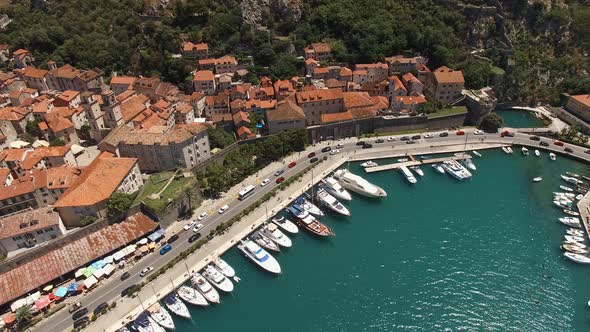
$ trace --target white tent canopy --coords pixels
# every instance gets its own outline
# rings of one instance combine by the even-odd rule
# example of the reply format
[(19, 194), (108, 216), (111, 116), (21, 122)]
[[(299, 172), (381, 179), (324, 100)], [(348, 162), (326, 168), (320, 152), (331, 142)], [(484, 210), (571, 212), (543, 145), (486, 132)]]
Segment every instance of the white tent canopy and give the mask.
[(88, 289), (95, 285), (98, 281), (94, 276), (90, 276), (90, 277), (84, 280), (83, 282), (86, 289)]
[(101, 268), (94, 271), (93, 276), (97, 279), (99, 279), (104, 276), (104, 270), (105, 269)]
[(144, 238), (140, 239), (137, 243), (140, 245), (146, 245), (148, 243), (148, 239), (147, 238)]
[(102, 259), (104, 263), (108, 264), (113, 262), (114, 258), (112, 254), (111, 256), (108, 256)]
[(13, 302), (10, 307), (12, 312), (15, 312), (20, 308), (28, 304), (28, 302), (26, 298), (22, 298)]
[(76, 155), (85, 151), (85, 148), (79, 145), (75, 144), (74, 143), (71, 147), (71, 151)]
[(10, 148), (13, 148), (17, 149), (26, 147), (30, 145), (30, 143), (18, 140), (14, 141), (9, 144)]
[(102, 268), (103, 271), (105, 275), (110, 276), (113, 272), (115, 270), (115, 266), (112, 264), (108, 264)]
[(31, 145), (36, 148), (37, 147), (49, 147), (50, 145), (50, 143), (45, 140), (37, 140)]
[(75, 273), (75, 278), (79, 278), (79, 277), (83, 276), (86, 268), (82, 268), (78, 269)]

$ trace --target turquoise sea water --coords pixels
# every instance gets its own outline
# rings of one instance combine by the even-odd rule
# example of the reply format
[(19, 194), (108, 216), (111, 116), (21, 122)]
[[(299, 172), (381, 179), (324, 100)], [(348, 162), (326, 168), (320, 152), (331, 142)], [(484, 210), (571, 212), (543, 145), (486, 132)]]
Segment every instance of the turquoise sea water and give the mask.
[(531, 128), (544, 127), (543, 122), (528, 111), (508, 109), (499, 109), (494, 112), (504, 118), (505, 125), (510, 127), (519, 128)]
[[(383, 187), (390, 195), (384, 200), (369, 200), (356, 195), (348, 205), (353, 215), (347, 218), (328, 215), (321, 220), (332, 226), (337, 236), (330, 239), (318, 239), (303, 231), (292, 237), (294, 246), (276, 255), (284, 272), (276, 277), (262, 271), (244, 258), (234, 247), (224, 257), (242, 279), (232, 294), (222, 296), (222, 303), (206, 309), (191, 307), (193, 322), (176, 318), (177, 331), (458, 331), (586, 331), (590, 329), (590, 310), (586, 303), (590, 297), (590, 266), (576, 265), (564, 259), (559, 248), (565, 228), (556, 220), (561, 214), (551, 203), (551, 194), (562, 183), (558, 175), (566, 170), (583, 174), (588, 169), (586, 165), (560, 157), (552, 163), (545, 152), (541, 158), (517, 154), (505, 155), (500, 150), (482, 151), (483, 157), (474, 159), (478, 169), (470, 181), (459, 182), (446, 175), (437, 174), (430, 166), (421, 166), (426, 175), (411, 187), (397, 171), (364, 174), (358, 165), (349, 165), (352, 171)], [(538, 175), (545, 179), (535, 184), (530, 180)]]

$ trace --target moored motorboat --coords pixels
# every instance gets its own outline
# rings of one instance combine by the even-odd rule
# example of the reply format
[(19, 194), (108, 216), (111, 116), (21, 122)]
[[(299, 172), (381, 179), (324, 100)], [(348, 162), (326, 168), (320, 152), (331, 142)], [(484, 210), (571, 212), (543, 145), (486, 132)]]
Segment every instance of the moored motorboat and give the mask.
[(504, 146), (500, 148), (507, 154), (509, 154), (510, 153), (507, 147)]
[(540, 151), (537, 149), (536, 150), (535, 148), (534, 153), (537, 157), (540, 157)]
[(580, 247), (576, 245), (567, 243), (563, 243), (565, 244), (562, 244), (562, 248), (567, 251), (579, 254), (584, 254), (588, 253), (588, 250)]
[(569, 242), (583, 242), (584, 240), (584, 238), (580, 236), (568, 235), (564, 235), (564, 238)]
[(417, 183), (417, 180), (407, 166), (400, 166), (399, 169), (402, 173), (402, 174), (406, 179), (409, 183), (413, 184)]
[(552, 153), (549, 153), (550, 160), (554, 161), (556, 160), (556, 156), (555, 153), (551, 152)]
[(533, 182), (539, 182), (543, 180), (542, 177), (535, 177), (534, 179), (533, 177)]
[(316, 216), (324, 216), (324, 214), (322, 210), (308, 199), (302, 196), (301, 196), (295, 200), (295, 203), (302, 207), (304, 209), (308, 212)]
[(469, 169), (475, 171), (477, 169), (475, 165), (471, 159), (469, 158), (465, 158), (467, 159), (462, 159), (462, 163)]
[(378, 166), (379, 165), (375, 162), (371, 160), (365, 162), (360, 164), (361, 167), (365, 168), (369, 168)]
[(507, 150), (510, 155), (511, 153), (512, 155), (513, 151), (511, 147), (507, 147)]
[(174, 330), (175, 326), (172, 318), (169, 312), (165, 308), (161, 307), (159, 303), (155, 303), (147, 309), (147, 311), (152, 319), (161, 326), (169, 330)]
[(582, 177), (579, 174), (571, 172), (566, 172), (565, 174), (571, 177), (578, 178), (578, 179)]
[(558, 186), (560, 187), (560, 189), (570, 192), (572, 192), (575, 190), (571, 188), (563, 185)]
[(310, 214), (296, 204), (292, 204), (287, 210), (292, 213), (299, 225), (303, 227), (310, 232), (317, 235), (322, 236), (329, 236), (334, 235), (331, 228), (317, 220), (314, 216)]
[(224, 292), (228, 293), (233, 292), (234, 286), (230, 279), (226, 277), (213, 265), (209, 265), (202, 271), (202, 275), (213, 285), (220, 290)]
[(174, 314), (180, 317), (191, 319), (191, 316), (189, 311), (187, 307), (174, 292), (164, 297), (164, 303), (168, 309), (169, 310)]
[(238, 249), (244, 253), (247, 258), (256, 264), (260, 267), (269, 272), (277, 274), (281, 273), (281, 268), (278, 262), (275, 258), (254, 242), (246, 239), (242, 241), (238, 245)]
[(133, 326), (137, 331), (142, 332), (165, 332), (165, 329), (156, 322), (148, 313), (144, 311), (140, 314), (138, 316), (134, 321)]
[(191, 278), (192, 285), (210, 302), (215, 303), (220, 303), (220, 298), (219, 294), (215, 288), (199, 273), (194, 273)]
[(580, 220), (578, 218), (574, 217), (561, 217), (557, 219), (563, 224), (568, 226), (577, 228), (581, 228)]
[(226, 277), (231, 278), (235, 276), (235, 271), (232, 266), (231, 266), (225, 261), (220, 257), (217, 257), (213, 262), (219, 271), (223, 273)]
[(400, 158), (396, 160), (399, 162), (406, 162), (410, 160), (407, 158)]
[(298, 232), (298, 226), (283, 216), (277, 216), (270, 220), (274, 223), (274, 224), (278, 226), (282, 229), (292, 234), (297, 234)]
[(568, 244), (576, 246), (582, 249), (586, 249), (587, 247), (583, 242), (567, 240), (564, 240), (563, 244)]
[(387, 196), (387, 193), (381, 188), (373, 184), (361, 177), (357, 175), (352, 173), (345, 169), (340, 169), (335, 172), (334, 176), (342, 186), (348, 189), (356, 192), (362, 195), (369, 197), (374, 197), (379, 198)]
[(290, 238), (285, 235), (275, 224), (269, 223), (271, 224), (263, 225), (261, 228), (262, 233), (279, 245), (283, 247), (290, 247), (292, 246), (292, 242)]
[(569, 215), (575, 216), (579, 216), (580, 215), (579, 213), (569, 209), (564, 209), (563, 212)]
[(424, 172), (421, 170), (419, 166), (412, 166), (408, 168), (410, 168), (410, 170), (411, 170), (421, 177), (424, 176)]
[(455, 160), (450, 160), (448, 161), (444, 161), (442, 165), (445, 171), (455, 178), (459, 180), (463, 180), (466, 179), (471, 178), (472, 174), (464, 167), (458, 162)]
[(250, 239), (254, 241), (260, 246), (264, 248), (273, 251), (278, 252), (280, 251), (280, 247), (273, 241), (258, 231), (256, 232), (250, 236)]
[(569, 235), (577, 236), (581, 236), (581, 238), (584, 234), (581, 230), (572, 228), (568, 228), (567, 230), (566, 228), (566, 233)]
[(340, 203), (334, 196), (330, 195), (327, 191), (321, 189), (317, 192), (316, 196), (322, 205), (327, 206), (331, 210), (341, 215), (350, 216), (349, 210)]
[(529, 155), (529, 151), (526, 147), (522, 147), (522, 148), (521, 150), (523, 155), (527, 156)]
[(475, 156), (480, 157), (482, 157), (481, 153), (476, 150), (473, 150), (472, 152)]
[(563, 180), (570, 183), (578, 185), (583, 184), (583, 181), (578, 179), (574, 177), (569, 177), (564, 175), (560, 175)]
[(583, 264), (590, 264), (590, 257), (588, 257), (584, 255), (574, 253), (566, 252), (565, 251), (564, 256), (567, 258), (575, 262)]
[(581, 200), (584, 196), (585, 195), (579, 194), (575, 196), (576, 200)]
[(432, 166), (435, 170), (441, 174), (444, 174), (445, 172), (444, 168), (439, 164), (437, 163), (435, 164), (432, 165)]
[(348, 191), (341, 186), (337, 180), (332, 177), (327, 177), (321, 181), (322, 185), (323, 185), (324, 189), (337, 198), (340, 199), (349, 201), (352, 200), (352, 197)]
[[(568, 209), (572, 207), (572, 203), (566, 200), (555, 200), (554, 199), (553, 204), (559, 208), (565, 209), (564, 212), (566, 210), (571, 211)], [(568, 214), (570, 214), (569, 212)]]
[(184, 301), (190, 304), (200, 306), (207, 306), (210, 304), (205, 297), (198, 291), (192, 287), (184, 285), (178, 288), (177, 293), (180, 298)]
[(577, 196), (573, 193), (569, 192), (553, 192), (554, 196), (565, 197), (571, 199), (575, 198)]

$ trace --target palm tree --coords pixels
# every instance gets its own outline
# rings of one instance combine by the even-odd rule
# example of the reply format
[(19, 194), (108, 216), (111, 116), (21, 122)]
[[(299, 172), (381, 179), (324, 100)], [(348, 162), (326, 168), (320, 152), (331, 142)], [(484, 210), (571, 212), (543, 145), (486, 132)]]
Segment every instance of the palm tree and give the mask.
[(26, 324), (30, 319), (32, 315), (32, 309), (30, 305), (25, 305), (16, 310), (16, 320), (19, 326), (22, 326)]

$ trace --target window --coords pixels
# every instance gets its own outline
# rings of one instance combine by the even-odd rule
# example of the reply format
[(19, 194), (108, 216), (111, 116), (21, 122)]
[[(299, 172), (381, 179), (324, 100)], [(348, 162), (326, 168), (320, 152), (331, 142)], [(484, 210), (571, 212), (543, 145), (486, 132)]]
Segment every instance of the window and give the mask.
[(37, 230), (37, 234), (40, 235), (41, 235), (45, 232), (42, 230)]

